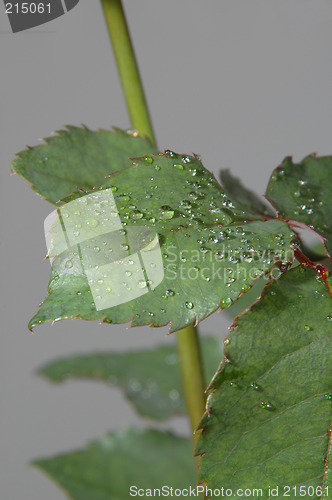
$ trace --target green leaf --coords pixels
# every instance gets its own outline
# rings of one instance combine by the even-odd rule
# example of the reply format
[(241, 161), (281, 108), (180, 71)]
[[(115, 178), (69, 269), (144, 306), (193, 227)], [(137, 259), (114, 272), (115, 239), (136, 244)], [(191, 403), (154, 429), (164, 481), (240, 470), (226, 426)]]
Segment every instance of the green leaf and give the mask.
[[(110, 323), (122, 323), (131, 321), (132, 326), (148, 325), (161, 326), (170, 323), (173, 332), (189, 324), (200, 321), (218, 309), (227, 307), (242, 293), (249, 289), (257, 277), (269, 272), (278, 256), (278, 251), (289, 248), (293, 235), (285, 224), (279, 221), (264, 222), (250, 223), (243, 228), (242, 234), (252, 245), (259, 260), (254, 261), (253, 252), (247, 252), (242, 262), (237, 255), (245, 251), (241, 244), (241, 236), (236, 236), (237, 226), (228, 226), (228, 235), (232, 237), (227, 248), (229, 256), (234, 257), (234, 261), (229, 261), (228, 257), (222, 257), (225, 247), (221, 242), (210, 242), (210, 237), (218, 240), (223, 232), (217, 227), (208, 229), (173, 232), (166, 236), (162, 248), (163, 254), (176, 259), (169, 266), (164, 262), (164, 279), (156, 288), (137, 298), (108, 309), (96, 310), (87, 277), (79, 273), (79, 266), (67, 270), (66, 265), (74, 261), (74, 253), (66, 253), (53, 269), (49, 286), (49, 294), (30, 323), (30, 328), (48, 321), (55, 321), (65, 318), (98, 319)], [(201, 253), (197, 247), (197, 239), (208, 241), (209, 249), (206, 253)], [(185, 263), (180, 259), (185, 250), (187, 255), (192, 253)], [(104, 279), (106, 283), (113, 278), (105, 274)], [(283, 243), (284, 247), (279, 247), (277, 243)], [(275, 241), (276, 233), (280, 239)], [(113, 288), (118, 292), (116, 283)], [(291, 260), (290, 253), (287, 260)]]
[[(74, 244), (54, 259), (49, 287), (50, 294), (30, 323), (31, 328), (38, 324), (64, 318), (101, 319), (105, 322), (121, 323), (131, 321), (132, 325), (146, 325), (161, 326), (171, 323), (171, 330), (175, 331), (203, 319), (220, 307), (228, 307), (242, 293), (248, 290), (257, 278), (269, 272), (277, 260), (292, 261), (292, 253), (290, 248), (294, 235), (284, 222), (278, 220), (260, 221), (248, 221), (248, 214), (227, 198), (214, 178), (206, 171), (197, 157), (179, 156), (171, 151), (165, 154), (136, 160), (130, 168), (112, 175), (102, 189), (91, 192), (94, 202), (89, 205), (82, 193), (76, 193), (68, 200), (74, 203), (85, 203), (89, 208), (89, 217), (85, 222), (78, 218), (80, 225), (84, 225), (85, 253), (93, 255), (93, 248), (102, 249), (98, 256), (99, 268), (100, 297), (103, 301), (120, 300), (112, 307), (96, 307), (87, 277), (83, 270), (86, 266), (82, 258), (82, 249)], [(148, 241), (157, 248), (156, 235), (161, 249), (159, 266), (164, 274), (162, 281), (156, 279), (156, 270), (142, 263), (137, 267), (133, 259)], [(96, 237), (91, 223), (98, 224), (97, 212), (102, 210), (105, 218), (112, 219), (112, 214), (118, 218), (124, 230), (102, 234), (101, 241)], [(111, 272), (103, 265), (110, 261), (109, 251), (120, 264)], [(116, 208), (109, 211), (101, 208), (101, 204), (109, 201), (110, 191), (113, 197)], [(138, 247), (130, 243), (130, 235), (137, 231), (143, 246)], [(127, 301), (123, 300), (123, 282), (128, 290), (135, 291), (135, 297)], [(130, 279), (116, 278), (125, 274), (133, 275)], [(74, 226), (76, 217), (71, 214), (67, 221), (71, 218)], [(60, 224), (54, 236), (55, 240), (60, 232)]]
[[(60, 382), (73, 378), (91, 378), (98, 379), (123, 388), (128, 399), (132, 402), (139, 413), (145, 417), (162, 420), (167, 419), (174, 414), (185, 413), (186, 409), (182, 387), (178, 356), (176, 346), (162, 346), (152, 350), (120, 353), (97, 353), (85, 355), (78, 355), (63, 359), (56, 360), (43, 366), (38, 372), (53, 382)], [(200, 344), (202, 349), (202, 355), (206, 381), (210, 380), (218, 365), (221, 354), (221, 345), (215, 338), (201, 338)]]
[(57, 482), (73, 500), (123, 500), (130, 497), (130, 486), (147, 489), (162, 488), (165, 484), (177, 488), (187, 488), (196, 484), (194, 461), (192, 457), (191, 442), (187, 439), (176, 436), (170, 433), (153, 430), (147, 430), (130, 429), (108, 434), (104, 437), (89, 444), (82, 450), (46, 459), (38, 459), (32, 463), (39, 468)]
[[(268, 487), (279, 488), (279, 499), (285, 486), (301, 485), (318, 487), (323, 485), (328, 449), (328, 430), (331, 425), (332, 407), (332, 300), (322, 276), (313, 269), (300, 266), (284, 273), (279, 280), (274, 280), (266, 287), (260, 300), (235, 320), (235, 326), (225, 343), (225, 359), (211, 383), (212, 392), (207, 403), (208, 412), (201, 422), (202, 433), (197, 451), (202, 454), (200, 480), (206, 481), (209, 488), (256, 488), (263, 488), (263, 498), (269, 498)], [(303, 498), (313, 498), (308, 493)]]
[(81, 128), (68, 126), (67, 129), (58, 131), (57, 135), (44, 139), (45, 143), (34, 147), (29, 147), (18, 154), (12, 165), (13, 171), (19, 174), (27, 180), (35, 191), (52, 203), (56, 203), (78, 189), (88, 190), (105, 183), (105, 177), (113, 172), (123, 169), (130, 165), (129, 158), (158, 152), (148, 140), (131, 133), (116, 129), (112, 131), (104, 130), (92, 131), (85, 127)]
[(298, 164), (294, 163), (291, 157), (287, 157), (280, 166), (275, 169), (271, 177), (267, 190), (266, 195), (278, 212), (280, 217), (299, 221), (311, 227), (327, 240), (325, 244), (330, 255), (332, 255), (332, 224), (331, 203), (332, 181), (332, 156), (318, 157), (311, 155), (305, 158)]
[(274, 210), (266, 203), (255, 193), (244, 187), (240, 179), (234, 177), (228, 169), (221, 171), (220, 176), (221, 182), (223, 187), (228, 195), (232, 200), (236, 200), (244, 209), (256, 214), (262, 215), (274, 218), (275, 214)]

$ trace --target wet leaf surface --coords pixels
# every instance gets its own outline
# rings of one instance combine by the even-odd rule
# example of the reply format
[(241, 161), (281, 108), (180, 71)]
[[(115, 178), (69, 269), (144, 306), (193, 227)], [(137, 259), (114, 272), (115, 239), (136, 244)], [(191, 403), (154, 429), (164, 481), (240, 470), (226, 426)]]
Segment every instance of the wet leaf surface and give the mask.
[(271, 177), (267, 190), (266, 195), (278, 212), (280, 217), (287, 219), (293, 219), (304, 223), (312, 228), (326, 239), (325, 246), (331, 256), (332, 254), (332, 211), (331, 207), (332, 191), (332, 156), (320, 157), (311, 154), (305, 158), (299, 163), (294, 163), (291, 157), (287, 157), (279, 167), (275, 169)]
[[(332, 300), (322, 276), (313, 269), (300, 266), (287, 272), (267, 286), (259, 302), (236, 319), (234, 328), (225, 343), (225, 359), (211, 383), (212, 391), (207, 403), (208, 411), (200, 424), (203, 429), (197, 452), (202, 453), (200, 481), (207, 481), (209, 488), (228, 487), (234, 491), (238, 488), (262, 488), (264, 492), (263, 499), (268, 500), (268, 487), (279, 488), (279, 498), (283, 498), (284, 486), (306, 485), (316, 488), (328, 484), (330, 467), (328, 463), (329, 435), (332, 413)], [(313, 497), (307, 491), (303, 498), (308, 499)]]

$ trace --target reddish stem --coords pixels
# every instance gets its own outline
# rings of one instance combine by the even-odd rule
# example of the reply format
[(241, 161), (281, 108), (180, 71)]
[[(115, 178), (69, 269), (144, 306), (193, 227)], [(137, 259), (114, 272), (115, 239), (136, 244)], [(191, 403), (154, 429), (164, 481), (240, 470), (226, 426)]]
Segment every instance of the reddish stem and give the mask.
[(294, 247), (294, 254), (295, 258), (299, 261), (301, 265), (307, 265), (315, 269), (317, 272), (321, 277), (327, 289), (329, 294), (332, 296), (332, 295), (329, 284), (327, 279), (329, 275), (328, 270), (326, 267), (320, 264), (315, 263), (308, 258), (308, 257), (304, 255), (298, 247)]

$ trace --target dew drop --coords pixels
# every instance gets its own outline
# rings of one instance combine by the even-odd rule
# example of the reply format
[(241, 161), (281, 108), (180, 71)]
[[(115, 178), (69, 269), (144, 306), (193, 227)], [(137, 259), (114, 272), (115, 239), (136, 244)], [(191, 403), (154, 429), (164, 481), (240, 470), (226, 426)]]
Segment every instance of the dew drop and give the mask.
[(167, 205), (163, 205), (160, 209), (161, 214), (161, 218), (165, 220), (172, 219), (174, 215), (174, 211), (171, 207)]
[(180, 202), (181, 206), (183, 206), (185, 208), (191, 208), (191, 206), (192, 206), (190, 201), (185, 199)]
[(134, 129), (132, 128), (128, 128), (130, 129), (125, 130), (125, 133), (130, 136), (135, 137), (139, 136), (138, 135), (138, 132)]
[(90, 227), (97, 227), (98, 225), (98, 221), (96, 219), (90, 218), (88, 219), (86, 219), (86, 224)]
[(143, 213), (139, 211), (136, 211), (132, 212), (130, 216), (131, 216), (132, 219), (137, 220), (142, 219), (143, 217)]
[(271, 411), (274, 411), (275, 409), (275, 408), (271, 402), (267, 401), (262, 401), (260, 402), (260, 406), (263, 410), (264, 409)]
[(164, 299), (168, 299), (167, 298), (175, 295), (175, 292), (173, 290), (169, 289), (168, 289), (164, 292), (166, 293), (162, 295), (163, 300)]
[(170, 150), (165, 150), (165, 155), (168, 157), (175, 157), (177, 156), (176, 153)]
[(228, 307), (232, 304), (232, 299), (229, 297), (223, 297), (220, 302), (220, 305), (221, 309), (224, 309)]
[(180, 169), (178, 170), (183, 170), (184, 168), (182, 164), (178, 163), (174, 163), (173, 166), (175, 168)]
[(73, 267), (73, 264), (71, 260), (67, 260), (69, 261), (66, 261), (65, 266), (65, 268), (69, 269)]
[(125, 194), (120, 196), (119, 195), (119, 200), (122, 201), (128, 201), (130, 200), (130, 196)]
[(191, 310), (192, 308), (193, 310), (194, 304), (191, 302), (187, 302), (189, 301), (185, 302), (185, 306), (186, 308)]
[(203, 246), (200, 247), (200, 252), (205, 253), (207, 253), (209, 250), (207, 247)]
[(249, 387), (254, 390), (260, 392), (264, 391), (263, 390), (262, 387), (257, 384), (256, 382), (253, 382), (249, 384)]
[(146, 156), (143, 158), (146, 163), (151, 164), (153, 163), (153, 158), (150, 156)]

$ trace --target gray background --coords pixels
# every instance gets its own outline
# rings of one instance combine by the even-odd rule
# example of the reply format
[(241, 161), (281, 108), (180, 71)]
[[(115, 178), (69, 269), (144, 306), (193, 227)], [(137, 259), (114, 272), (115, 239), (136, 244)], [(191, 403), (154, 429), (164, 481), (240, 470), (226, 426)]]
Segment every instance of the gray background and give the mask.
[[(79, 125), (83, 123), (92, 128), (130, 125), (122, 96), (115, 65), (98, 0), (81, 0), (77, 7), (64, 16), (48, 24), (20, 34), (11, 34), (2, 2), (0, 7), (1, 97), (1, 291), (0, 432), (0, 498), (6, 500), (61, 500), (65, 495), (52, 483), (26, 464), (29, 459), (79, 447), (89, 439), (101, 435), (108, 429), (122, 428), (140, 421), (118, 390), (107, 388), (102, 383), (71, 382), (61, 386), (52, 386), (35, 376), (34, 371), (38, 366), (59, 355), (101, 349), (119, 350), (173, 342), (175, 337), (166, 337), (166, 329), (131, 329), (70, 320), (37, 328), (34, 335), (29, 334), (26, 324), (45, 295), (50, 265), (42, 260), (45, 254), (43, 220), (53, 208), (39, 197), (17, 176), (9, 177), (9, 165), (14, 153), (67, 124)], [(332, 154), (332, 75), (331, 60), (332, 34), (332, 0), (136, 0), (125, 3), (160, 147), (187, 153), (193, 152), (201, 154), (206, 167), (217, 174), (221, 167), (229, 167), (250, 187), (263, 193), (271, 171), (286, 155), (293, 154), (297, 160), (314, 151), (324, 154)], [(230, 318), (218, 313), (201, 324), (201, 331), (225, 334)], [(186, 420), (172, 419), (172, 427), (183, 433), (188, 432)]]

